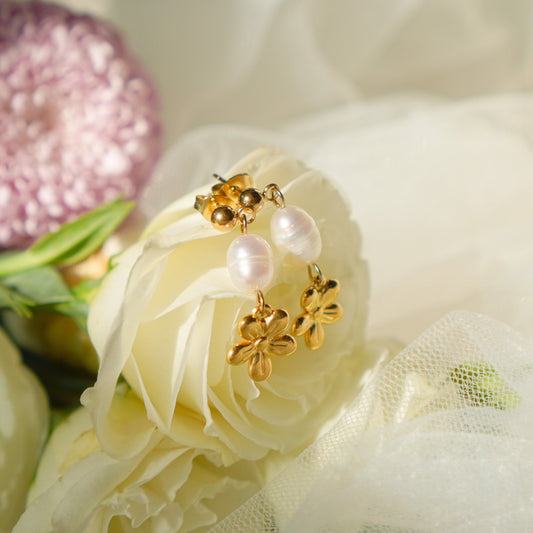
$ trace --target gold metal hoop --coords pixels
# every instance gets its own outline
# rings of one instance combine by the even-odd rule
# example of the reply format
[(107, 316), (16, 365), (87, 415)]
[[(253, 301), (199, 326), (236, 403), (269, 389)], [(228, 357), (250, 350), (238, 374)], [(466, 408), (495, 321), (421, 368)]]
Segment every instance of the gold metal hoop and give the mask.
[(252, 223), (255, 219), (256, 214), (252, 208), (248, 207), (241, 207), (237, 212), (237, 217), (241, 225), (241, 232), (245, 235), (247, 232), (248, 224)]
[(274, 312), (271, 306), (265, 303), (263, 292), (259, 290), (257, 292), (257, 302), (258, 302), (257, 306), (252, 309), (252, 315), (256, 318), (265, 318), (269, 316)]
[(275, 204), (279, 208), (285, 208), (285, 202), (284, 197), (278, 185), (271, 183), (265, 187), (263, 191), (263, 195), (266, 200), (271, 202)]
[(311, 280), (314, 284), (320, 287), (324, 284), (324, 278), (322, 273), (320, 269), (316, 263), (310, 263), (307, 268), (308, 268), (308, 273)]

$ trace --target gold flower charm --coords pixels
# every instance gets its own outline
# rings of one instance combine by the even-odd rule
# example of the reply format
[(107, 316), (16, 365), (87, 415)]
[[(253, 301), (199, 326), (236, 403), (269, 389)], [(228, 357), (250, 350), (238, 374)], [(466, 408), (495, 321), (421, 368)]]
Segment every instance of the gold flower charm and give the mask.
[(283, 334), (289, 324), (290, 319), (287, 311), (280, 309), (272, 310), (269, 306), (265, 306), (266, 316), (259, 314), (258, 308), (253, 309), (252, 314), (243, 317), (238, 326), (239, 335), (244, 341), (236, 344), (227, 352), (226, 359), (230, 365), (236, 365), (248, 361), (248, 372), (251, 379), (255, 381), (264, 381), (271, 375), (272, 369), (271, 355), (284, 356), (292, 354), (296, 349), (296, 342), (291, 335)]
[(334, 301), (337, 296), (340, 289), (339, 281), (332, 279), (326, 279), (319, 283), (315, 282), (304, 291), (301, 298), (301, 306), (304, 312), (295, 319), (292, 326), (292, 334), (298, 336), (305, 334), (305, 340), (307, 347), (313, 350), (317, 349), (323, 344), (324, 338), (324, 332), (322, 324), (329, 324), (335, 322), (341, 318), (343, 313), (342, 307)]
[(228, 231), (234, 228), (239, 220), (239, 213), (243, 208), (253, 215), (263, 206), (263, 197), (258, 191), (251, 187), (251, 177), (247, 174), (238, 174), (226, 181), (217, 175), (213, 175), (219, 181), (213, 186), (209, 195), (197, 195), (194, 207), (203, 215), (206, 220), (210, 221), (215, 228), (221, 231)]

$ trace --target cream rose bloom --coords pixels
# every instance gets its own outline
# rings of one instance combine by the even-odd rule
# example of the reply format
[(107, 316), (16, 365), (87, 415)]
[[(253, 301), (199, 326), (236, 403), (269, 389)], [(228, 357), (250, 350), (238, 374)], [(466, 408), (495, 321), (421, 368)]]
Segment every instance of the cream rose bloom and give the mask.
[(20, 355), (1, 328), (0, 331), (0, 533), (9, 532), (23, 510), (29, 484), (33, 476), (48, 430), (49, 413), (47, 398), (44, 390), (36, 378), (22, 363)]
[(122, 391), (114, 396), (110, 413), (125, 436), (143, 434), (148, 437), (145, 446), (131, 457), (116, 459), (103, 452), (96, 438), (88, 410), (83, 407), (74, 412), (69, 418), (55, 429), (45, 450), (33, 485), (30, 492), (28, 507), (14, 528), (12, 533), (101, 533), (110, 531), (158, 533), (203, 531), (241, 503), (256, 490), (254, 465), (221, 468), (219, 459), (213, 453), (178, 445), (160, 432), (147, 420), (143, 403), (122, 384)]
[[(83, 394), (82, 401), (91, 413), (97, 437), (111, 455), (133, 455), (145, 447), (150, 438), (143, 434), (123, 436), (110, 417), (110, 407), (117, 381), (121, 373), (144, 404), (148, 417), (161, 432), (183, 445), (212, 449), (221, 453), (226, 464), (241, 459), (258, 460), (272, 450), (285, 453), (301, 449), (313, 440), (324, 423), (338, 412), (343, 403), (353, 398), (360, 378), (369, 363), (364, 353), (364, 331), (367, 312), (368, 278), (366, 264), (360, 257), (360, 235), (342, 195), (320, 172), (307, 169), (303, 164), (272, 148), (261, 148), (250, 154), (226, 173), (226, 177), (247, 172), (258, 189), (274, 181), (282, 188), (287, 204), (302, 207), (316, 220), (322, 236), (323, 248), (318, 263), (326, 277), (339, 280), (341, 288), (337, 301), (344, 307), (344, 318), (326, 327), (325, 342), (320, 349), (311, 352), (299, 336), (297, 352), (285, 358), (274, 358), (272, 375), (266, 382), (254, 383), (248, 376), (246, 365), (230, 366), (225, 361), (226, 352), (237, 340), (236, 323), (255, 306), (255, 297), (238, 291), (231, 282), (226, 265), (226, 253), (229, 245), (239, 235), (238, 228), (228, 233), (217, 232), (193, 207), (196, 193), (209, 193), (209, 185), (173, 203), (151, 222), (140, 240), (119, 256), (118, 263), (105, 280), (90, 309), (89, 333), (101, 360), (97, 383)], [(309, 284), (307, 270), (273, 247), (276, 271), (271, 288), (264, 294), (267, 304), (288, 310), (293, 318), (300, 314), (300, 295)], [(269, 204), (264, 207), (249, 228), (249, 233), (260, 235), (270, 242), (270, 219), (275, 207)]]

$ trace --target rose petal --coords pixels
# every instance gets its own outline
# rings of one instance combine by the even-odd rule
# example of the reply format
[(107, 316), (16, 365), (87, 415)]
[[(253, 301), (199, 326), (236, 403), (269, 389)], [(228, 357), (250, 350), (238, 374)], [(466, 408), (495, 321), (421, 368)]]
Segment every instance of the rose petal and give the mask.
[[(116, 530), (143, 533), (169, 530), (168, 524), (179, 524), (180, 531), (192, 531), (212, 525), (220, 517), (215, 510), (207, 512), (205, 504), (216, 498), (219, 508), (230, 510), (239, 504), (243, 495), (257, 490), (255, 469), (239, 469), (238, 477), (234, 476), (232, 468), (215, 467), (210, 462), (215, 455), (211, 451), (209, 459), (204, 458), (202, 448), (190, 448), (174, 441), (154, 428), (150, 438), (139, 452), (130, 457), (111, 457), (102, 452), (94, 435), (90, 414), (83, 406), (53, 431), (41, 460), (28, 498), (26, 510), (13, 530), (18, 533), (53, 531), (110, 531), (114, 529), (109, 523), (118, 525)], [(132, 392), (120, 392), (112, 401), (120, 415), (115, 418), (122, 420), (121, 429), (131, 435), (139, 424), (148, 424), (142, 403)]]
[(291, 330), (293, 335), (299, 336), (303, 334), (310, 329), (313, 324), (313, 321), (307, 313), (298, 316), (294, 321)]
[(305, 335), (305, 340), (307, 347), (313, 350), (317, 349), (323, 344), (324, 338), (324, 333), (323, 328), (321, 322), (315, 321)]
[(311, 313), (315, 311), (319, 305), (319, 293), (316, 288), (312, 287), (307, 288), (302, 295), (301, 300), (301, 305), (303, 309), (307, 312)]
[(292, 336), (287, 334), (283, 335), (279, 335), (270, 340), (268, 352), (271, 355), (284, 356), (292, 354), (297, 348), (296, 342)]
[(334, 322), (338, 320), (342, 317), (343, 311), (342, 307), (338, 304), (334, 303), (322, 309), (320, 316), (320, 321), (324, 323), (329, 324)]
[(262, 352), (258, 352), (254, 357), (249, 360), (249, 365), (248, 370), (250, 378), (256, 381), (262, 381), (267, 379), (271, 375), (272, 369), (272, 364), (270, 358)]
[(247, 360), (254, 355), (256, 351), (255, 347), (250, 341), (246, 341), (234, 345), (227, 353), (226, 357), (226, 361), (231, 365), (236, 365), (241, 363)]
[(251, 341), (255, 340), (255, 339), (264, 335), (266, 330), (266, 325), (265, 320), (256, 318), (252, 315), (247, 315), (240, 320), (239, 327), (239, 335), (244, 339)]
[(265, 319), (266, 325), (265, 333), (268, 337), (272, 337), (277, 335), (281, 333), (286, 330), (289, 324), (290, 320), (289, 314), (283, 309), (277, 309)]

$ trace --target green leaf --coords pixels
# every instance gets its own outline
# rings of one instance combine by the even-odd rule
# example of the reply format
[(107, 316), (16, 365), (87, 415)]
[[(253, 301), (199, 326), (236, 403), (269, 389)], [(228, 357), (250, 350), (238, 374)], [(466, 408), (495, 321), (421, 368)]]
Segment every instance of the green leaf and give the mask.
[(71, 317), (80, 329), (86, 330), (86, 326), (89, 304), (101, 283), (100, 279), (86, 280), (73, 287), (69, 288), (55, 267), (47, 266), (21, 272), (0, 278), (0, 308), (10, 308), (22, 316), (31, 317), (34, 309), (39, 310), (51, 311), (59, 314)]
[(15, 253), (9, 252), (0, 255), (0, 276), (2, 276), (51, 264), (71, 265), (81, 261), (96, 251), (108, 236), (112, 234), (133, 208), (134, 202), (125, 202), (119, 199), (87, 213), (73, 221), (63, 225), (55, 232), (45, 235), (34, 243), (31, 247), (24, 251)]
[(72, 318), (80, 329), (85, 330), (89, 303), (99, 287), (101, 280), (86, 280), (73, 287), (69, 288), (55, 267), (46, 266), (20, 272), (0, 278), (0, 308), (10, 308), (22, 316), (31, 317), (33, 310), (38, 308), (58, 313)]
[(521, 397), (505, 382), (492, 365), (485, 363), (474, 363), (461, 365), (453, 369), (450, 376), (451, 381), (455, 383), (461, 396), (472, 405), (477, 406), (486, 406), (501, 409), (507, 409), (515, 407), (520, 403)]
[(63, 278), (55, 268), (50, 266), (44, 266), (33, 269), (20, 272), (6, 276), (0, 280), (2, 285), (31, 300), (34, 305), (47, 305), (68, 302), (74, 299)]
[(31, 317), (32, 313), (30, 308), (34, 305), (33, 301), (19, 294), (15, 291), (5, 286), (0, 283), (0, 309), (10, 309), (17, 313), (19, 316)]
[(0, 308), (8, 308), (25, 317), (31, 317), (33, 308), (44, 306), (65, 305), (74, 301), (74, 297), (60, 274), (54, 267), (46, 266), (20, 272), (6, 276), (0, 279)]

